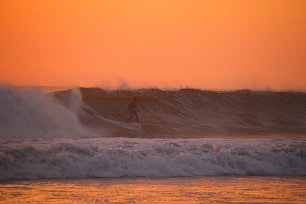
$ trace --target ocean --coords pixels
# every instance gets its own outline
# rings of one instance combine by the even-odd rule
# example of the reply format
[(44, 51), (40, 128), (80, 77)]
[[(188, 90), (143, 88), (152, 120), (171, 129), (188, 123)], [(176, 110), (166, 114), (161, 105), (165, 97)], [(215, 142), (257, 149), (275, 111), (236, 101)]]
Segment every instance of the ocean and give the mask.
[(305, 194), (306, 182), (305, 177), (274, 177), (234, 176), (210, 176), (208, 177), (174, 178), (118, 178), (108, 179), (104, 178), (52, 180), (29, 180), (4, 182), (0, 182), (1, 203), (11, 204), (20, 203), (101, 203), (169, 203), (173, 204), (180, 203), (276, 203), (305, 203)]
[[(82, 88), (62, 90), (48, 93), (38, 88), (19, 89), (14, 87), (2, 86), (0, 90), (0, 202), (5, 203), (152, 203), (264, 203), (305, 203), (306, 197), (305, 175), (306, 171), (306, 94), (299, 92), (283, 92), (242, 90), (238, 91), (208, 91), (193, 89), (169, 90), (149, 89), (127, 90), (105, 90), (97, 88)], [(136, 95), (139, 99), (138, 104), (140, 123), (126, 122), (129, 116), (127, 105)]]

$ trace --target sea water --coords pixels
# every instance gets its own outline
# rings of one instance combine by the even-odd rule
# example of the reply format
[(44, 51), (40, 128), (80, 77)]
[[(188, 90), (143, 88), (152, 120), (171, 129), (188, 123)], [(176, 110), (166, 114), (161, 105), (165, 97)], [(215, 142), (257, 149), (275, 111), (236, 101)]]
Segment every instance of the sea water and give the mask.
[(90, 179), (44, 180), (8, 181), (0, 183), (0, 203), (12, 204), (19, 203), (118, 203), (220, 203), (305, 203), (306, 199), (306, 181), (305, 177), (286, 177), (234, 176), (212, 176), (208, 177), (176, 178), (140, 178)]
[(0, 146), (0, 199), (0, 203), (161, 203), (264, 203), (304, 203), (306, 198), (306, 162), (305, 151), (306, 140), (301, 139), (170, 139), (108, 138), (64, 138), (66, 139), (41, 140), (37, 139), (25, 141), (15, 140), (3, 142)]
[[(231, 202), (250, 203), (305, 203), (306, 148), (305, 129), (305, 94), (280, 93), (210, 93), (188, 90), (181, 92), (170, 93), (163, 91), (141, 91), (136, 94), (143, 94), (141, 105), (143, 125), (142, 130), (126, 128), (116, 124), (125, 117), (123, 108), (132, 92), (116, 92), (110, 93), (96, 89), (55, 93), (57, 99), (36, 89), (26, 90), (16, 90), (10, 87), (0, 87), (0, 203), (163, 203), (227, 203)], [(192, 136), (196, 131), (197, 139)], [(258, 109), (249, 111), (250, 107)]]

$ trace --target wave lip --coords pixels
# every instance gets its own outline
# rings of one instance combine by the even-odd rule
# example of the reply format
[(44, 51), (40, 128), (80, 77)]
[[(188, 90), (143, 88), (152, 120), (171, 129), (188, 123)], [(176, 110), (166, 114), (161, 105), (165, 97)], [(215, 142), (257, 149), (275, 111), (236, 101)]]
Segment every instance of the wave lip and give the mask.
[(68, 178), (82, 178), (97, 177), (106, 178), (129, 177), (147, 177), (151, 178), (160, 177), (182, 177), (205, 176), (235, 175), (282, 176), (306, 176), (306, 141), (302, 139), (296, 140), (287, 139), (269, 140), (223, 140), (213, 139), (179, 140), (172, 139), (162, 140), (132, 139), (90, 139), (82, 141), (70, 140), (58, 143), (39, 145), (41, 144), (28, 144), (8, 145), (0, 147), (0, 180), (13, 179), (46, 179), (53, 178), (57, 179)]

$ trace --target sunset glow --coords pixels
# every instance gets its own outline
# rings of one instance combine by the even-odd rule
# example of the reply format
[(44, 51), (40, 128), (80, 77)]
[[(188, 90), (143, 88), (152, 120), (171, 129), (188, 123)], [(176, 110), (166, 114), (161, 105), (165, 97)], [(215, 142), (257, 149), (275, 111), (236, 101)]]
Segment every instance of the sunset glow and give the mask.
[(134, 0), (92, 0), (88, 1), (74, 0), (1, 0), (0, 5), (0, 72), (0, 82), (16, 85), (87, 86), (114, 86), (122, 84), (134, 87), (176, 87), (187, 86), (208, 89), (238, 89), (242, 88), (261, 89), (306, 89), (306, 0), (261, 0), (255, 1), (235, 0), (231, 1), (223, 0), (202, 1), (198, 0), (156, 0), (152, 1)]

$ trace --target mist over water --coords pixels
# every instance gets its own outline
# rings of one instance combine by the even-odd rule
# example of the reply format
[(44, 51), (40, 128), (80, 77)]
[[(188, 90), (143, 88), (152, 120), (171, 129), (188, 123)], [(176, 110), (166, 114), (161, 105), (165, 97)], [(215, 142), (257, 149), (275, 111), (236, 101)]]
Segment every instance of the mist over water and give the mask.
[(68, 109), (61, 104), (57, 102), (49, 95), (37, 88), (22, 89), (18, 89), (10, 87), (0, 87), (0, 134), (1, 138), (36, 138), (71, 137), (83, 135), (88, 135), (92, 134), (79, 122), (77, 114), (80, 108), (82, 101), (79, 92), (76, 90), (72, 91), (74, 99)]

